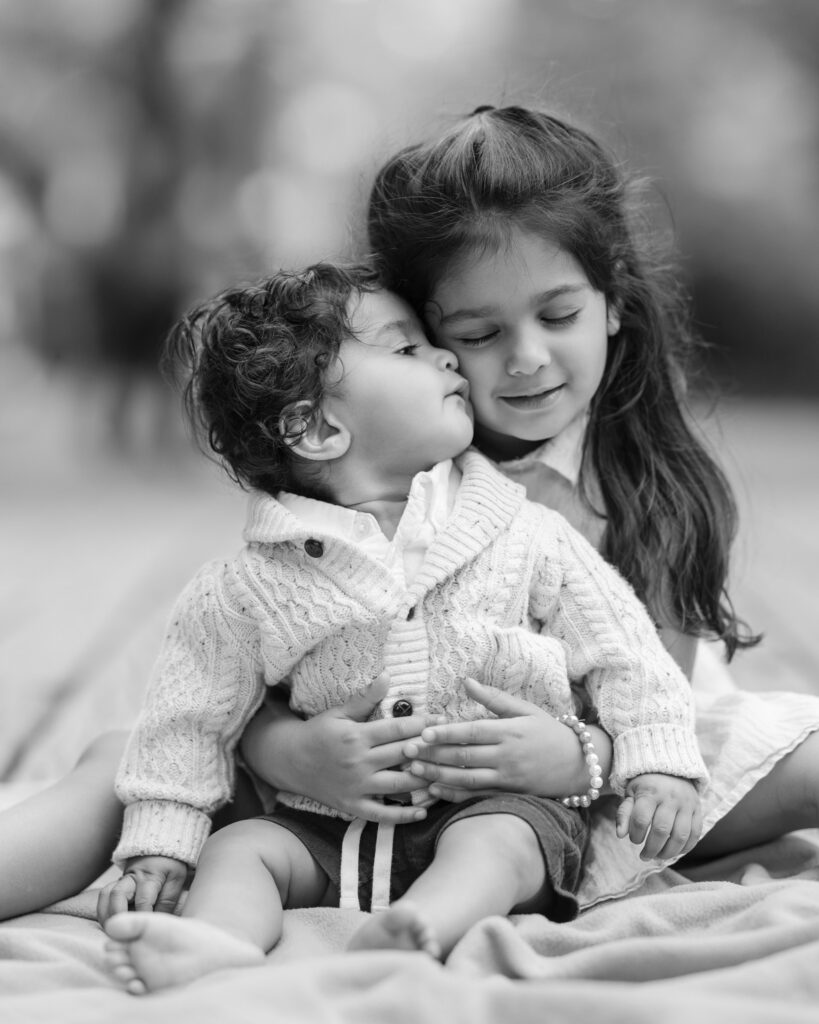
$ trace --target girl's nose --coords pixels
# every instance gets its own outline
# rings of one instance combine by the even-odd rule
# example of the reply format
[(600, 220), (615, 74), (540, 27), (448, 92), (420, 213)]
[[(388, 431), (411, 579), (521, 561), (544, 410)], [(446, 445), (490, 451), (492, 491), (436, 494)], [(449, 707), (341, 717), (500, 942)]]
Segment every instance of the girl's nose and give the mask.
[(540, 369), (549, 365), (552, 361), (548, 343), (542, 330), (538, 329), (538, 325), (532, 324), (523, 327), (516, 333), (507, 359), (506, 370), (511, 375), (532, 375)]

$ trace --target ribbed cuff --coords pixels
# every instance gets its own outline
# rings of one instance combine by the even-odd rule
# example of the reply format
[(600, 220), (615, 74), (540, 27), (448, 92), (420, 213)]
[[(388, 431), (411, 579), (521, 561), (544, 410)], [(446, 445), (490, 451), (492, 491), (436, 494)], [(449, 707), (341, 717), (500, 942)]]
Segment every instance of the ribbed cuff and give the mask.
[(207, 814), (191, 806), (170, 801), (156, 800), (147, 800), (128, 805), (125, 809), (122, 835), (112, 858), (115, 864), (121, 867), (126, 860), (136, 856), (166, 856), (195, 866), (211, 828), (211, 819)]
[(693, 730), (680, 725), (654, 724), (631, 730), (616, 737), (613, 746), (613, 764), (610, 780), (611, 787), (617, 794), (622, 795), (628, 782), (636, 776), (649, 773), (665, 774), (691, 780), (701, 791), (708, 779), (708, 773), (701, 755)]

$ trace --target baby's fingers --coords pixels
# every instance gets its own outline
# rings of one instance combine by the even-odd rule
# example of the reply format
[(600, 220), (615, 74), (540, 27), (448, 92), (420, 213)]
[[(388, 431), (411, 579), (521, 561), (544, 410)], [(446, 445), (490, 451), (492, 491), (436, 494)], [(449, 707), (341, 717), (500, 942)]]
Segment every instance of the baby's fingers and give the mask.
[(155, 911), (166, 913), (173, 913), (177, 905), (183, 890), (186, 879), (185, 875), (169, 875), (162, 886), (157, 895), (155, 906)]
[[(652, 824), (657, 803), (653, 797), (643, 794), (634, 797), (626, 797), (618, 810), (617, 821), (617, 833), (620, 838), (627, 836), (634, 845), (641, 845), (644, 841)], [(626, 809), (623, 813), (624, 805)]]
[(134, 896), (136, 889), (136, 880), (134, 876), (126, 874), (115, 882), (107, 885), (100, 891), (97, 904), (97, 917), (100, 923), (104, 923), (107, 919), (117, 913), (126, 912)]
[(621, 802), (618, 807), (616, 817), (616, 834), (618, 838), (624, 838), (628, 835), (630, 818), (634, 805), (634, 798), (630, 796), (626, 796)]
[(154, 910), (165, 879), (154, 876), (144, 876), (136, 878), (136, 889), (133, 899), (134, 909), (137, 911), (150, 912)]
[(690, 833), (690, 816), (680, 812), (675, 804), (661, 803), (654, 812), (648, 837), (640, 854), (641, 860), (670, 859), (678, 854), (687, 840)]
[(658, 859), (667, 860), (684, 856), (693, 849), (700, 837), (702, 826), (702, 811), (698, 805), (693, 811), (681, 809), (677, 814), (673, 829), (665, 845), (659, 849), (655, 855)]

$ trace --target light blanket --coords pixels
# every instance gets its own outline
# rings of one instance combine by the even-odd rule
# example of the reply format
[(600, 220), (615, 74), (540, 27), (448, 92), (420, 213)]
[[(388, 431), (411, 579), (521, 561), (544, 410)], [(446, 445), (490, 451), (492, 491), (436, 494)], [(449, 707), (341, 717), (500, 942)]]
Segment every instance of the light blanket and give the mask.
[(705, 866), (685, 877), (668, 869), (630, 897), (593, 908), (571, 924), (555, 924), (535, 915), (488, 919), (469, 931), (443, 966), (416, 952), (344, 953), (345, 944), (366, 915), (358, 911), (323, 909), (286, 911), (283, 941), (262, 967), (224, 970), (180, 989), (137, 998), (122, 992), (103, 970), (104, 935), (93, 919), (94, 893), (88, 892), (54, 907), (52, 912), (30, 915), (0, 925), (0, 1019), (6, 1024), (98, 1024), (234, 1021), (263, 1024), (278, 1020), (294, 1024), (405, 1024), (445, 1021), (449, 1024), (556, 1024), (581, 1021), (679, 1024), (786, 1024), (819, 1019), (819, 832), (791, 835), (773, 844)]

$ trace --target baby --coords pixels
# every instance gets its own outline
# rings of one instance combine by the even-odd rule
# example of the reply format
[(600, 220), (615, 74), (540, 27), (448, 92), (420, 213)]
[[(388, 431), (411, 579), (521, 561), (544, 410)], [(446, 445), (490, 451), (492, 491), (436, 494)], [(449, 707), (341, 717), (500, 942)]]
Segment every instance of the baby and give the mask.
[[(601, 726), (614, 740), (611, 786), (628, 804), (622, 835), (637, 800), (647, 823), (683, 817), (699, 831), (699, 789), (707, 775), (695, 740), (689, 687), (630, 588), (558, 514), (525, 500), (524, 492), (469, 447), (473, 430), (467, 390), (453, 354), (431, 346), (411, 308), (384, 288), (371, 268), (320, 265), (222, 293), (184, 318), (171, 335), (172, 348), (189, 362), (186, 409), (235, 479), (252, 490), (242, 552), (232, 561), (204, 566), (178, 600), (146, 701), (120, 768), (116, 791), (126, 806), (123, 832), (115, 856), (140, 905), (157, 903), (165, 886), (197, 868), (181, 916), (121, 912), (105, 920), (111, 970), (133, 994), (186, 982), (220, 967), (258, 964), (281, 937), (283, 908), (331, 905), (379, 909), (354, 935), (350, 949), (410, 948), (444, 958), (467, 929), (487, 915), (537, 911), (559, 921), (575, 916), (589, 805), (603, 786), (591, 732), (573, 714), (571, 683), (584, 683)], [(382, 672), (390, 678), (381, 714), (479, 718), (488, 712), (469, 697), (462, 681), (474, 677), (535, 702), (576, 732), (579, 791), (561, 800), (505, 793), (417, 809), (417, 822), (396, 827), (349, 820), (332, 808), (283, 792), (271, 814), (225, 827), (207, 840), (211, 814), (232, 796), (235, 744), (269, 688), (287, 682), (292, 706), (307, 717), (342, 703)]]

